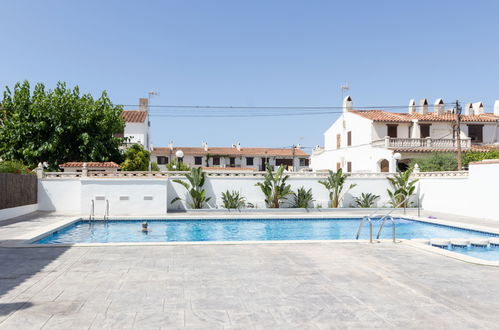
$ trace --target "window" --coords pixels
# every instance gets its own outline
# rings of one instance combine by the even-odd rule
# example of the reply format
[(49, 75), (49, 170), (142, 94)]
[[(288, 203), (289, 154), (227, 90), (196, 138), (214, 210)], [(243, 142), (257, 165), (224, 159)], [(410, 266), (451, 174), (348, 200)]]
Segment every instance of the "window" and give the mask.
[(157, 159), (157, 164), (167, 164), (168, 162), (168, 157), (162, 156), (158, 156)]
[(231, 167), (235, 167), (235, 157), (230, 157), (229, 160), (229, 166)]
[(468, 137), (471, 138), (471, 142), (483, 142), (483, 125), (468, 125)]
[(349, 131), (347, 133), (347, 146), (351, 146), (352, 144), (352, 133), (353, 132)]
[(430, 124), (421, 124), (420, 127), (420, 137), (423, 138), (430, 137)]
[(347, 162), (347, 172), (352, 172), (352, 162)]
[(194, 159), (194, 164), (197, 165), (202, 165), (202, 157), (200, 156), (195, 156)]
[(397, 126), (399, 125), (387, 125), (387, 136), (388, 136), (392, 138), (397, 138)]
[(220, 157), (214, 157), (212, 158), (213, 162), (213, 165), (216, 166), (218, 165), (219, 167), (220, 163)]
[(305, 166), (309, 166), (309, 159), (307, 158), (300, 158), (300, 165), (301, 167)]
[(337, 149), (341, 148), (341, 136), (342, 135), (338, 134), (336, 136), (336, 145)]
[(339, 163), (336, 163), (336, 169), (338, 172), (341, 168), (341, 163), (337, 162)]
[(246, 165), (247, 165), (251, 166), (254, 165), (254, 158), (252, 157), (246, 157)]

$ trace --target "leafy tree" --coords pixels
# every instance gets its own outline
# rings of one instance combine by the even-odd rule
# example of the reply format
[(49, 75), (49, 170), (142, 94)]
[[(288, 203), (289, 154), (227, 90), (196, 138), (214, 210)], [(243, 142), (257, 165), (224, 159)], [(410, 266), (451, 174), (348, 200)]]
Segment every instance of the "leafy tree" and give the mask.
[(222, 197), (223, 207), (227, 209), (237, 209), (244, 208), (246, 205), (246, 201), (244, 197), (240, 195), (240, 193), (236, 191), (231, 191), (227, 190), (226, 192), (222, 192)]
[(324, 180), (318, 182), (323, 185), (329, 191), (329, 195), (330, 203), (332, 208), (338, 208), (342, 198), (346, 192), (356, 186), (356, 184), (351, 184), (343, 194), (344, 186), (346, 182), (348, 175), (343, 173), (341, 167), (336, 173), (330, 170), (328, 177)]
[(148, 171), (149, 167), (150, 152), (146, 150), (139, 144), (134, 144), (128, 148), (125, 152), (125, 161), (121, 165), (121, 169), (124, 171)]
[(302, 186), (303, 187), (298, 188), (297, 192), (293, 194), (292, 208), (309, 208), (311, 204), (312, 204), (314, 200), (313, 198), (312, 189), (311, 188), (307, 190)]
[(285, 184), (290, 175), (284, 175), (284, 171), (285, 167), (281, 164), (274, 175), (271, 167), (267, 163), (266, 172), (264, 178), (264, 182), (260, 182), (255, 185), (259, 186), (265, 196), (265, 202), (268, 208), (279, 208), (282, 202), (287, 196), (292, 194), (291, 187), (289, 184)]
[(361, 193), (360, 197), (355, 197), (355, 205), (360, 208), (371, 208), (375, 206), (375, 201), (381, 197), (372, 193)]
[(482, 152), (470, 151), (463, 153), (463, 164), (464, 166), (468, 166), (470, 162), (481, 161), (481, 160), (490, 159), (499, 159), (499, 150), (493, 150), (486, 152)]
[(419, 158), (413, 159), (410, 164), (410, 167), (413, 167), (417, 163), (419, 167), (422, 172), (450, 171), (454, 171), (457, 170), (457, 160), (455, 154), (449, 153), (435, 152), (437, 153), (432, 153), (429, 157)]
[(71, 90), (67, 88), (65, 83), (59, 82), (54, 90), (46, 90), (44, 84), (38, 83), (32, 91), (29, 82), (16, 83), (13, 91), (6, 87), (0, 106), (0, 157), (5, 160), (18, 160), (32, 168), (40, 162), (47, 162), (50, 169), (58, 169), (59, 164), (71, 161), (112, 161), (121, 162), (121, 155), (119, 148), (124, 139), (112, 135), (123, 131), (124, 123), (121, 117), (122, 108), (112, 104), (106, 92), (102, 93), (99, 99), (95, 99), (89, 94), (81, 95), (78, 86)]
[(415, 185), (418, 180), (419, 179), (411, 180), (411, 175), (414, 168), (409, 168), (407, 171), (398, 173), (392, 177), (386, 177), (389, 181), (393, 188), (393, 190), (387, 190), (389, 196), (393, 207), (408, 207), (412, 204), (408, 200), (411, 195), (413, 195), (416, 187)]
[[(180, 184), (185, 187), (189, 194), (190, 200), (186, 202), (193, 209), (202, 209), (207, 202), (212, 198), (210, 197), (206, 197), (206, 193), (203, 187), (205, 182), (206, 176), (205, 172), (203, 172), (202, 168), (192, 168), (190, 174), (186, 174), (185, 176), (190, 183), (177, 179), (171, 180), (174, 182)], [(177, 197), (171, 201), (171, 205), (172, 204), (183, 199)]]

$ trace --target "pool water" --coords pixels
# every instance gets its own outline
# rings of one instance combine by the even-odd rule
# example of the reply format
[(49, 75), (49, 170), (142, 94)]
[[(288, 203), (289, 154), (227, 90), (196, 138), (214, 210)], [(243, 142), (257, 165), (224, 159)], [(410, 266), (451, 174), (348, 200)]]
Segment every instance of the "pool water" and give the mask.
[(491, 245), (487, 247), (479, 247), (475, 246), (461, 247), (449, 246), (446, 250), (452, 251), (472, 257), (492, 261), (499, 261), (499, 246)]
[[(147, 220), (149, 229), (147, 233), (142, 232), (141, 224), (146, 220), (139, 220), (79, 221), (37, 241), (33, 244), (92, 243), (143, 242), (219, 241), (315, 240), (354, 240), (361, 218), (330, 218), (328, 219), (236, 219), (204, 220)], [(396, 220), (396, 238), (406, 239), (419, 238), (425, 239), (438, 238), (474, 238), (496, 236), (492, 234), (399, 218)], [(383, 231), (381, 238), (387, 239), (391, 238), (392, 224), (387, 222)], [(369, 226), (365, 223), (360, 239), (369, 239)], [(374, 239), (380, 226), (380, 221), (374, 221), (373, 230)]]

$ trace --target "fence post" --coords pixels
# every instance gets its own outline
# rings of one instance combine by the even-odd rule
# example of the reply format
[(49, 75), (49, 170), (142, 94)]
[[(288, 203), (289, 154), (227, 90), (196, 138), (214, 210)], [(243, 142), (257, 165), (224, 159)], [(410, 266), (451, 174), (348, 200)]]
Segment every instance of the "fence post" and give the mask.
[(44, 174), (43, 168), (43, 164), (42, 163), (38, 163), (38, 165), (35, 171), (36, 171), (37, 177), (38, 179), (42, 179)]

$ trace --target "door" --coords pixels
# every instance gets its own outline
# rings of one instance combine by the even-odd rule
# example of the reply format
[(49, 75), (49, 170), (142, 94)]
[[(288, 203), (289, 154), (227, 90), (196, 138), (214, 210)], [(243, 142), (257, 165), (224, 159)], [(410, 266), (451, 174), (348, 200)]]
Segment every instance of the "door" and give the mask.
[(389, 172), (389, 164), (388, 160), (384, 159), (382, 161), (381, 159), (380, 166), (380, 172)]

